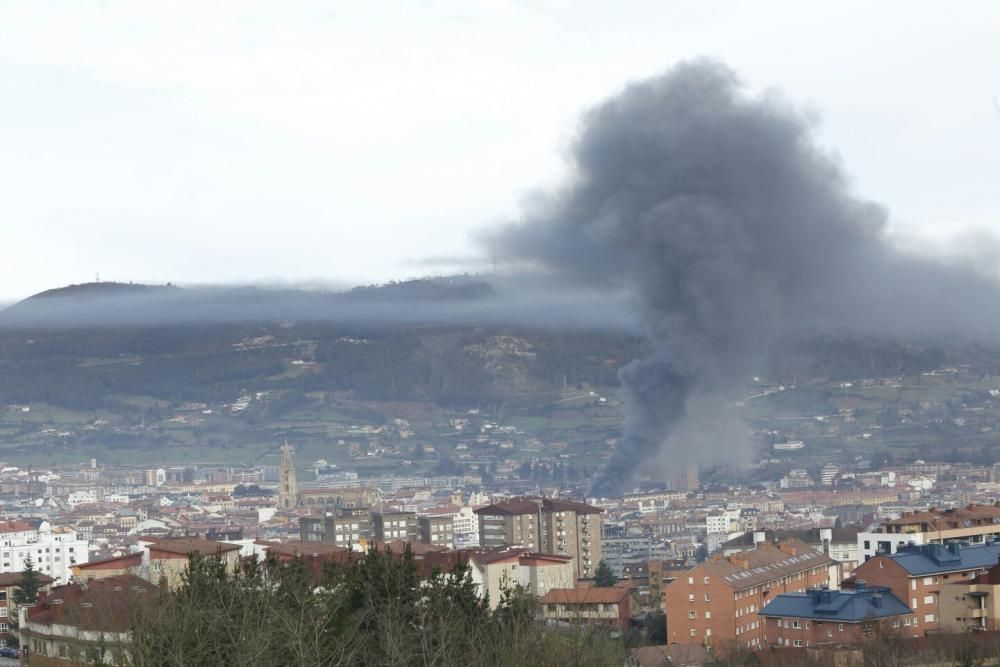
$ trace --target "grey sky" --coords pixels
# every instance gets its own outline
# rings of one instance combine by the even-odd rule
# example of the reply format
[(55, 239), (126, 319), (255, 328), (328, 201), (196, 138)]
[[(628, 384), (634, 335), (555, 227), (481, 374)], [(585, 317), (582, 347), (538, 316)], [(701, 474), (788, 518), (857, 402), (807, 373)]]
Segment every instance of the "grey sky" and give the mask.
[(518, 202), (535, 188), (557, 183), (564, 175), (563, 157), (583, 110), (619, 90), (625, 82), (659, 72), (679, 60), (703, 54), (724, 60), (756, 90), (773, 87), (820, 118), (819, 138), (840, 154), (859, 194), (889, 206), (893, 233), (903, 239), (941, 240), (974, 228), (1000, 233), (1000, 115), (992, 100), (1000, 94), (1000, 6), (993, 2), (936, 3), (660, 2), (516, 2), (463, 0), (418, 2), (65, 2), (0, 0), (0, 298), (12, 298), (66, 283), (105, 279), (191, 283), (240, 282), (257, 280), (371, 282), (431, 272), (422, 257), (467, 257), (474, 249), (469, 232), (518, 215)]

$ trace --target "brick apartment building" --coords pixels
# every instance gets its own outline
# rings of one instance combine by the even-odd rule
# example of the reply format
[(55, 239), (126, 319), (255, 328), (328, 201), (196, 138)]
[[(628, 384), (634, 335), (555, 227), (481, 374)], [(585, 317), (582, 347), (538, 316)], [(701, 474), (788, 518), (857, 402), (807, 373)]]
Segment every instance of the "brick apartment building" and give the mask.
[(763, 620), (766, 643), (771, 646), (807, 648), (827, 644), (840, 644), (860, 642), (877, 635), (877, 626), (881, 625), (905, 636), (917, 636), (913, 613), (889, 588), (859, 585), (855, 588), (847, 590), (811, 589), (805, 592), (781, 594), (772, 599), (759, 614)]
[(592, 577), (602, 557), (603, 510), (585, 503), (544, 498), (517, 498), (509, 501), (488, 505), (474, 510), (479, 517), (480, 547), (522, 546), (536, 552), (570, 556), (573, 560), (575, 577), (580, 578)]
[(916, 622), (924, 633), (939, 629), (939, 599), (946, 584), (967, 583), (988, 572), (1000, 560), (1000, 543), (992, 543), (970, 546), (952, 542), (947, 544), (903, 545), (893, 554), (882, 554), (869, 559), (857, 568), (852, 579), (845, 582), (848, 587), (854, 582), (864, 582), (868, 584), (887, 587), (913, 610)]
[(796, 538), (778, 544), (762, 543), (755, 549), (738, 553), (725, 558), (714, 557), (696, 566), (665, 587), (665, 608), (667, 619), (667, 643), (689, 643), (723, 647), (733, 644), (755, 650), (765, 647), (765, 634), (762, 620), (757, 613), (776, 596), (783, 593), (798, 592), (829, 585), (839, 569), (836, 562)]

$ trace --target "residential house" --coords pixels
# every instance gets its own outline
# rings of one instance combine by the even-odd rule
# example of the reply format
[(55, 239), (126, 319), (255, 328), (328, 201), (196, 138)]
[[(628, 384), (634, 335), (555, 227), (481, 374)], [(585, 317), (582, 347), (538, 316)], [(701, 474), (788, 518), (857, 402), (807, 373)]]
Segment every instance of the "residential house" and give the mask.
[(218, 557), (224, 561), (227, 571), (232, 572), (238, 562), (241, 546), (195, 538), (167, 538), (152, 540), (140, 540), (138, 546), (143, 559), (138, 573), (149, 581), (157, 584), (164, 580), (170, 591), (176, 588), (182, 583), (182, 578), (192, 554), (197, 554), (207, 557)]

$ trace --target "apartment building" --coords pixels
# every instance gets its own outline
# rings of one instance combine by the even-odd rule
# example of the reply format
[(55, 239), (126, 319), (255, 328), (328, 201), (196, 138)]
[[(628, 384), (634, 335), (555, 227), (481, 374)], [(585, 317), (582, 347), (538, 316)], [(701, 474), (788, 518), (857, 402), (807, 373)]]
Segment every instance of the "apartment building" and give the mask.
[(480, 546), (487, 547), (520, 546), (543, 553), (567, 555), (573, 559), (575, 577), (580, 578), (591, 578), (602, 556), (602, 538), (603, 510), (584, 503), (546, 498), (519, 498), (482, 507), (474, 511), (479, 516), (480, 532)]
[(338, 511), (328, 512), (321, 516), (300, 517), (299, 524), (301, 541), (331, 544), (345, 548), (364, 549), (372, 541), (373, 521), (371, 512), (366, 508), (342, 508)]
[[(995, 566), (1000, 558), (1000, 543), (990, 543), (968, 546), (955, 542), (944, 544), (906, 545), (899, 547), (896, 553), (877, 555), (859, 566), (852, 577), (853, 581), (890, 588), (895, 595), (906, 602), (915, 614), (914, 623), (919, 626), (921, 634), (939, 629), (940, 612), (939, 603), (944, 585), (960, 583), (967, 584), (972, 582)], [(849, 579), (845, 585), (853, 583)]]
[(989, 539), (1000, 540), (1000, 502), (990, 505), (978, 505), (972, 504), (962, 508), (941, 509), (933, 507), (924, 511), (904, 512), (899, 518), (884, 521), (874, 532), (862, 532), (857, 535), (859, 557), (863, 560), (867, 560), (880, 553), (895, 554), (904, 545), (919, 545), (963, 541), (972, 544), (981, 544)]
[(763, 620), (765, 639), (767, 645), (781, 647), (811, 647), (824, 644), (835, 644), (861, 642), (875, 635), (878, 625), (906, 636), (913, 632), (915, 618), (911, 610), (888, 587), (870, 587), (860, 584), (851, 590), (810, 589), (804, 592), (780, 594), (773, 598), (759, 613)]
[(760, 543), (755, 549), (737, 553), (727, 557), (714, 557), (697, 565), (665, 587), (664, 606), (667, 617), (667, 643), (689, 643), (716, 646), (736, 645), (754, 650), (766, 646), (764, 626), (758, 612), (778, 594), (800, 592), (827, 585), (838, 570), (836, 562), (799, 540), (791, 539), (778, 544)]
[(1000, 564), (995, 564), (985, 572), (968, 581), (943, 584), (939, 595), (939, 628), (944, 632), (960, 633), (972, 630), (981, 631), (1000, 631)]
[(412, 542), (416, 542), (418, 538), (418, 522), (416, 513), (399, 511), (397, 512), (378, 512), (373, 514), (373, 533), (375, 539), (384, 542), (396, 540), (404, 540)]
[(433, 546), (439, 546), (447, 548), (453, 548), (454, 544), (454, 526), (452, 516), (422, 516), (418, 517), (418, 528), (420, 543), (427, 544)]
[(68, 583), (73, 565), (87, 562), (89, 556), (87, 542), (79, 538), (75, 530), (57, 527), (53, 528), (46, 520), (37, 525), (23, 521), (8, 521), (0, 523), (0, 574), (23, 572), (25, 561), (30, 558), (36, 571), (52, 577), (57, 584)]

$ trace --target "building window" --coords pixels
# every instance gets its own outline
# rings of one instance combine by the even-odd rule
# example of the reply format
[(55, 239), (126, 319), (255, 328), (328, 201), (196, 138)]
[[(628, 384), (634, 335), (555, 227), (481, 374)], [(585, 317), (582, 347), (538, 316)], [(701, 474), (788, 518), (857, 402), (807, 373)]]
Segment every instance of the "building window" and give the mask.
[(705, 602), (710, 602), (711, 600), (710, 595), (709, 593), (705, 593), (704, 598)]
[(705, 636), (708, 637), (712, 635), (712, 631), (711, 628), (706, 628), (705, 632)]
[(703, 582), (706, 586), (707, 585), (710, 583), (710, 577), (706, 577), (708, 576), (704, 577)]
[(844, 628), (844, 624), (843, 623), (839, 623), (841, 624), (838, 624), (838, 631), (843, 632)]
[(924, 604), (934, 604), (934, 596), (932, 595), (926, 595), (923, 600)]
[(690, 595), (689, 593), (688, 600), (691, 604), (692, 603), (696, 600), (694, 600), (694, 595), (692, 592)]
[(689, 585), (693, 585), (694, 581), (694, 578), (692, 577), (688, 577), (688, 583)]
[(707, 619), (711, 619), (711, 612), (712, 611), (706, 610), (705, 614), (705, 618)]
[(803, 645), (802, 640), (799, 640), (797, 639), (793, 641), (793, 646), (797, 647), (801, 647)]
[(697, 617), (697, 612), (692, 610), (688, 612), (688, 618), (691, 620), (695, 620)]
[(924, 618), (924, 622), (926, 623), (930, 623), (935, 621), (935, 616), (932, 612), (931, 614), (926, 614)]
[(690, 631), (690, 635), (691, 637), (695, 637), (696, 635), (696, 630), (695, 628), (691, 628)]

